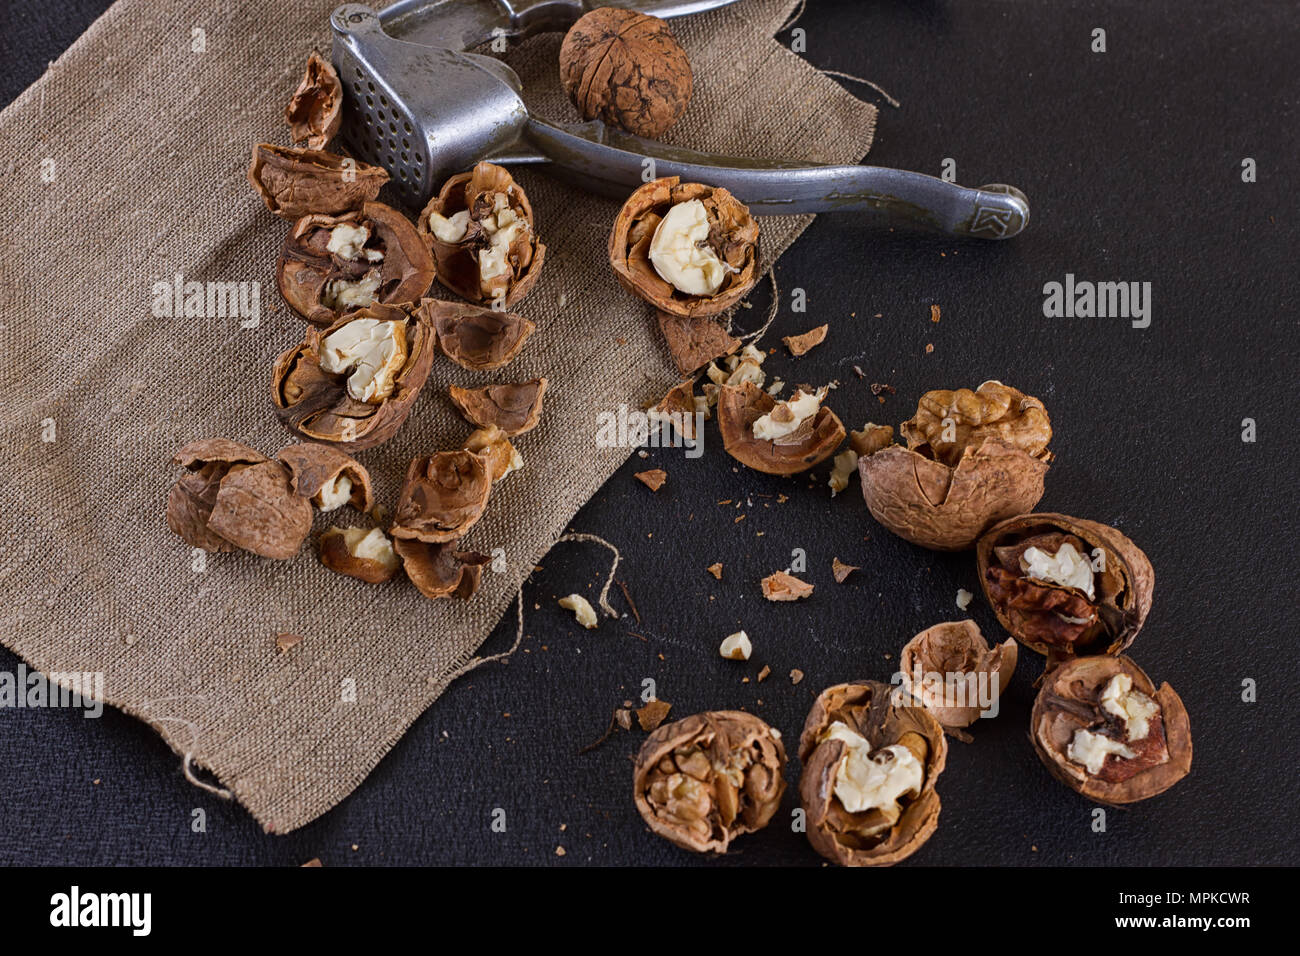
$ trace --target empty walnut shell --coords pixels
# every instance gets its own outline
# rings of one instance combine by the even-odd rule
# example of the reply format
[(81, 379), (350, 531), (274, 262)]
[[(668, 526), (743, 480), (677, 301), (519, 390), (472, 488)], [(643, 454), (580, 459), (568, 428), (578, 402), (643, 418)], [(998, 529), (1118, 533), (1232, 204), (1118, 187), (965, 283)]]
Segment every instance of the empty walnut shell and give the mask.
[(845, 429), (839, 418), (828, 408), (823, 406), (789, 435), (773, 441), (754, 438), (753, 429), (756, 420), (770, 412), (777, 404), (776, 399), (750, 381), (738, 386), (724, 386), (720, 389), (717, 406), (718, 423), (726, 452), (746, 466), (767, 474), (788, 475), (805, 471), (830, 457), (845, 438)]
[(179, 449), (172, 462), (187, 469), (170, 491), (165, 515), (171, 530), (192, 546), (211, 552), (231, 552), (237, 550), (235, 545), (208, 527), (221, 482), (233, 468), (256, 464), (268, 460), (261, 453), (243, 444), (222, 438), (211, 438), (190, 443)]
[(657, 139), (683, 115), (691, 98), (693, 77), (690, 62), (665, 20), (624, 9), (605, 7), (589, 11), (574, 24), (564, 38), (559, 57), (561, 82), (571, 101), (586, 120), (599, 119), (635, 135)]
[(320, 150), (283, 147), (261, 142), (254, 147), (247, 178), (271, 212), (280, 217), (293, 221), (310, 214), (337, 215), (355, 209), (374, 199), (389, 178), (387, 170)]
[(458, 540), (480, 519), (485, 510), (492, 483), (491, 465), (487, 457), (462, 449), (414, 458), (408, 468), (390, 531), (394, 539), (413, 539), (435, 544)]
[(305, 143), (309, 148), (319, 150), (324, 148), (338, 131), (341, 122), (342, 88), (338, 75), (333, 66), (316, 51), (312, 51), (302, 80), (286, 108), (286, 119), (291, 128), (291, 138), (295, 144)]
[(296, 556), (311, 527), (313, 514), (310, 502), (292, 491), (288, 470), (279, 462), (263, 461), (256, 464), (232, 467), (219, 484), (207, 526), (210, 531), (239, 548), (268, 558), (284, 560)]
[(535, 330), (534, 323), (520, 315), (461, 303), (424, 299), (415, 313), (435, 329), (440, 350), (457, 364), (472, 371), (487, 371), (504, 367), (512, 361)]
[[(1031, 737), (1035, 751), (1053, 776), (1083, 796), (1102, 803), (1119, 805), (1143, 800), (1166, 791), (1191, 771), (1192, 745), (1188, 715), (1179, 695), (1166, 682), (1157, 689), (1147, 675), (1127, 656), (1086, 656), (1067, 662), (1046, 674), (1031, 714)], [(1129, 739), (1127, 721), (1102, 705), (1101, 695), (1114, 677), (1127, 674), (1133, 689), (1158, 706), (1157, 713), (1145, 719), (1147, 735), (1137, 740)], [(1126, 747), (1129, 755), (1107, 753), (1094, 774), (1084, 763), (1071, 757), (1071, 746), (1081, 729)]]
[[(353, 577), (368, 583), (384, 583), (394, 576), (402, 563), (391, 544), (379, 528), (330, 528), (322, 534), (319, 543), (319, 557), (322, 565), (338, 573)], [(367, 542), (376, 535), (383, 539), (380, 550), (368, 554), (366, 547)]]
[[(617, 215), (609, 240), (609, 258), (618, 281), (629, 291), (667, 313), (686, 317), (715, 315), (736, 304), (752, 289), (758, 278), (757, 245), (760, 229), (747, 209), (726, 190), (697, 183), (680, 183), (679, 177), (665, 177), (646, 183), (632, 194)], [(660, 222), (675, 205), (697, 199), (703, 204), (709, 225), (707, 244), (727, 268), (727, 275), (714, 295), (690, 295), (680, 291), (658, 273), (650, 258), (650, 246)]]
[[(403, 424), (429, 374), (435, 350), (432, 328), (397, 307), (378, 305), (348, 314), (326, 329), (307, 328), (304, 342), (278, 356), (272, 374), (272, 400), (277, 413), (287, 428), (306, 441), (329, 443), (352, 451), (373, 447), (391, 438)], [(355, 321), (366, 319), (400, 322), (406, 328), (407, 358), (393, 378), (393, 393), (377, 404), (355, 400), (347, 391), (347, 373), (333, 374), (321, 368), (321, 343), (333, 333)]]
[[(931, 712), (901, 689), (872, 680), (834, 685), (819, 694), (804, 724), (799, 751), (804, 767), (800, 782), (801, 803), (806, 815), (807, 837), (815, 849), (829, 860), (847, 866), (889, 866), (915, 853), (936, 830), (941, 804), (934, 786), (946, 762), (947, 746), (942, 726)], [(839, 767), (850, 755), (846, 741), (827, 736), (837, 722), (867, 741), (872, 757), (888, 746), (903, 745), (921, 765), (920, 791), (902, 794), (891, 807), (848, 811), (837, 794)]]
[[(982, 588), (1000, 623), (1017, 641), (1054, 661), (1073, 656), (1121, 653), (1134, 641), (1151, 607), (1155, 573), (1145, 553), (1117, 529), (1097, 522), (1053, 513), (1034, 513), (1011, 518), (993, 527), (979, 540), (975, 554)], [(1031, 546), (1055, 556), (1066, 542), (1093, 568), (1093, 598), (1080, 589), (1025, 576), (1019, 560)]]
[(477, 590), (480, 583), (483, 567), (491, 561), (490, 556), (476, 552), (458, 550), (458, 541), (451, 541), (435, 544), (413, 539), (395, 538), (393, 542), (394, 549), (401, 558), (407, 576), (422, 594), (430, 599), (453, 598), (467, 601)]
[[(438, 279), (444, 286), (473, 303), (485, 302), (505, 308), (521, 300), (537, 282), (544, 262), (546, 247), (538, 241), (533, 211), (527, 196), (504, 167), (481, 161), (471, 171), (451, 177), (420, 213), (416, 226), (435, 260)], [(455, 239), (441, 238), (431, 216), (441, 217), (465, 227)], [(503, 226), (500, 221), (503, 210), (515, 221)], [(507, 239), (494, 240), (494, 236), (504, 231)], [(501, 243), (509, 241), (502, 251)]]
[(645, 740), (636, 758), (634, 773), (634, 802), (651, 831), (691, 851), (725, 853), (734, 838), (764, 828), (778, 810), (785, 787), (783, 772), (786, 756), (782, 742), (770, 726), (755, 716), (739, 711), (711, 711), (660, 726)]
[(472, 389), (451, 385), (449, 389), (450, 398), (460, 413), (470, 422), (480, 428), (498, 427), (508, 436), (513, 437), (531, 430), (538, 424), (542, 410), (542, 402), (548, 379), (539, 378), (522, 383), (495, 385)]
[(369, 472), (358, 462), (337, 448), (327, 445), (310, 442), (287, 446), (276, 453), (276, 458), (289, 470), (291, 487), (296, 494), (309, 499), (324, 511), (333, 510), (341, 501), (331, 507), (329, 502), (321, 500), (324, 496), (341, 495), (346, 488), (347, 502), (359, 511), (369, 512), (373, 505), (373, 495)]
[(1015, 641), (1010, 639), (990, 649), (977, 624), (972, 619), (937, 624), (917, 634), (902, 650), (899, 667), (903, 688), (928, 708), (946, 729), (963, 728), (973, 724), (986, 710), (996, 714), (998, 699), (1010, 682), (1016, 666), (1018, 654)]
[[(347, 312), (376, 304), (407, 304), (419, 300), (429, 289), (435, 272), (431, 256), (410, 222), (399, 211), (378, 202), (366, 202), (361, 209), (334, 216), (312, 214), (299, 219), (281, 247), (277, 268), (277, 284), (283, 299), (298, 315), (318, 325), (328, 325)], [(339, 241), (336, 236), (344, 240), (363, 234), (363, 241)]]

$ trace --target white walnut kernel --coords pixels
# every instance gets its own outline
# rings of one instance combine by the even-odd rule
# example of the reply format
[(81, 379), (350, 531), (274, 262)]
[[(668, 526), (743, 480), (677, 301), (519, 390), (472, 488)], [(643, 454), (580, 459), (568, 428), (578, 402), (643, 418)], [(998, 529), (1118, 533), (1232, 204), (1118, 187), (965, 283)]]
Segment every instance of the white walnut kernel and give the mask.
[(749, 660), (752, 653), (752, 644), (745, 631), (741, 630), (728, 636), (722, 641), (719, 649), (720, 655), (724, 658), (734, 660)]
[(321, 343), (319, 361), (322, 370), (334, 374), (348, 374), (347, 389), (349, 396), (358, 401), (377, 404), (388, 398), (395, 388), (395, 377), (407, 360), (406, 330), (403, 323), (373, 319), (356, 319), (327, 336)]
[(577, 622), (587, 629), (595, 629), (599, 623), (596, 613), (587, 599), (581, 595), (574, 593), (558, 600), (558, 604), (563, 608), (573, 611)]
[(701, 200), (693, 199), (673, 206), (658, 224), (649, 248), (649, 259), (658, 275), (679, 291), (688, 295), (713, 296), (722, 285), (729, 269), (707, 243), (710, 229), (706, 210)]

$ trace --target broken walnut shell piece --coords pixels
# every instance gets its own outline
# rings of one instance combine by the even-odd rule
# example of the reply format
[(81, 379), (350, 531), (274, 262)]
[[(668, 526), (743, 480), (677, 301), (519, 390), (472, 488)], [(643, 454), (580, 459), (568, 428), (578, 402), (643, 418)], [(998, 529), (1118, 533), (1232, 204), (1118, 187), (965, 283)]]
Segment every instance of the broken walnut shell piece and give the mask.
[(279, 217), (293, 221), (310, 214), (337, 215), (359, 208), (376, 197), (390, 177), (386, 170), (350, 158), (319, 150), (278, 146), (261, 142), (254, 146), (247, 177), (269, 210)]
[[(1129, 647), (1142, 627), (1152, 604), (1155, 573), (1145, 553), (1118, 529), (1096, 522), (1055, 513), (1022, 514), (997, 524), (979, 539), (975, 552), (981, 586), (1000, 623), (1019, 643), (1049, 657), (1049, 664), (1074, 656), (1121, 653)], [(1021, 562), (1030, 547), (1053, 557), (1068, 543), (1084, 564), (1092, 568), (1092, 596), (1078, 586), (1028, 576)]]
[(520, 315), (466, 304), (425, 298), (416, 309), (416, 314), (434, 328), (441, 351), (463, 368), (473, 371), (488, 371), (504, 367), (516, 357), (536, 328), (534, 323)]
[(542, 412), (542, 401), (547, 385), (547, 379), (540, 378), (521, 383), (503, 384), (471, 389), (453, 385), (449, 386), (449, 397), (462, 416), (479, 428), (498, 427), (508, 436), (513, 437), (535, 428)]
[(402, 563), (391, 542), (380, 528), (350, 528), (330, 528), (322, 534), (319, 543), (319, 557), (322, 565), (338, 573), (353, 577), (368, 583), (382, 583), (392, 579)]
[(662, 429), (665, 424), (684, 440), (691, 442), (695, 440), (697, 429), (697, 416), (702, 414), (699, 410), (694, 393), (694, 380), (689, 377), (668, 391), (658, 404), (647, 410), (647, 414), (652, 423), (658, 423)]
[(504, 167), (481, 161), (470, 171), (450, 177), (419, 214), (416, 228), (435, 260), (438, 280), (447, 288), (473, 303), (488, 303), (503, 309), (521, 300), (537, 282), (544, 262), (546, 247), (537, 240), (533, 210), (525, 192)]
[(295, 313), (316, 325), (329, 325), (352, 310), (379, 304), (400, 305), (415, 302), (427, 292), (433, 280), (434, 266), (431, 256), (408, 219), (397, 210), (378, 202), (366, 202), (361, 208), (336, 215), (312, 214), (300, 217), (282, 245), (277, 265), (277, 286), (283, 298)]
[(457, 541), (483, 516), (492, 484), (491, 464), (486, 456), (461, 449), (417, 457), (409, 465), (389, 533), (396, 539), (413, 539), (435, 544)]
[(816, 586), (803, 581), (784, 571), (778, 571), (762, 579), (761, 584), (762, 593), (765, 599), (774, 602), (790, 602), (811, 596)]
[(682, 375), (689, 376), (716, 359), (732, 354), (740, 347), (741, 341), (728, 333), (717, 320), (703, 315), (691, 316), (681, 316), (659, 310), (657, 316), (660, 328), (674, 362)]
[(779, 808), (785, 785), (783, 774), (786, 754), (778, 734), (761, 719), (740, 711), (710, 711), (657, 727), (642, 745), (636, 759), (634, 773), (634, 802), (651, 831), (686, 849), (698, 852), (725, 853), (735, 837), (765, 828)]
[[(757, 244), (760, 229), (747, 208), (726, 190), (697, 183), (681, 183), (678, 177), (664, 177), (644, 184), (629, 197), (617, 216), (609, 240), (609, 260), (618, 280), (627, 290), (669, 314), (686, 317), (713, 316), (735, 305), (752, 289), (758, 278)], [(675, 207), (692, 202), (701, 203), (708, 234), (699, 240), (700, 245), (683, 240), (682, 250), (693, 248), (721, 270), (721, 283), (712, 294), (693, 294), (682, 291), (660, 273), (651, 259), (651, 248), (661, 223)]]
[(209, 527), (208, 522), (215, 504), (221, 482), (233, 468), (251, 466), (268, 460), (261, 453), (243, 444), (222, 438), (210, 438), (189, 443), (178, 450), (172, 461), (188, 470), (177, 481), (169, 493), (166, 509), (167, 522), (172, 531), (192, 546), (211, 552), (231, 552), (237, 550), (236, 546)]
[(828, 333), (829, 325), (825, 324), (798, 335), (783, 337), (783, 341), (793, 357), (801, 357), (824, 341)]
[(949, 466), (957, 466), (967, 448), (978, 448), (985, 440), (995, 439), (1043, 462), (1050, 462), (1053, 456), (1046, 448), (1053, 434), (1049, 417), (1041, 401), (996, 381), (985, 381), (973, 391), (967, 389), (930, 391), (921, 396), (916, 414), (900, 426), (900, 433), (908, 448)]
[(310, 530), (313, 516), (311, 504), (292, 489), (288, 470), (280, 462), (266, 460), (255, 464), (234, 466), (220, 481), (207, 525), (209, 530), (237, 547), (264, 557), (281, 560), (295, 557)]
[(523, 465), (522, 457), (501, 429), (494, 425), (476, 430), (469, 435), (463, 446), (466, 450), (485, 456), (488, 460), (493, 482), (499, 481), (509, 474), (520, 469)]
[(964, 728), (975, 722), (986, 709), (995, 709), (997, 699), (1008, 685), (1015, 670), (1018, 655), (1016, 642), (1010, 638), (991, 649), (974, 620), (963, 620), (937, 624), (917, 634), (902, 649), (899, 666), (903, 688), (928, 708), (946, 729)]
[(738, 386), (722, 386), (718, 394), (717, 418), (725, 449), (732, 457), (749, 467), (768, 474), (789, 475), (805, 471), (830, 457), (845, 438), (845, 429), (839, 418), (827, 407), (822, 406), (793, 432), (781, 438), (768, 440), (755, 438), (753, 430), (755, 422), (776, 407), (778, 401), (751, 381)]
[(287, 446), (279, 450), (275, 457), (289, 470), (291, 487), (296, 494), (309, 499), (323, 512), (333, 511), (345, 504), (350, 504), (357, 510), (367, 514), (373, 506), (373, 494), (369, 472), (357, 461), (335, 447), (313, 442), (307, 442)]
[(489, 563), (492, 558), (479, 552), (458, 550), (459, 541), (432, 543), (420, 540), (393, 537), (393, 548), (402, 561), (407, 576), (423, 595), (431, 599), (456, 598), (464, 601), (473, 596), (480, 584), (483, 567)]
[[(1157, 689), (1150, 679), (1128, 656), (1081, 656), (1046, 673), (1031, 713), (1031, 738), (1036, 753), (1054, 777), (1088, 799), (1119, 806), (1162, 794), (1191, 771), (1192, 745), (1188, 715), (1179, 696), (1167, 682)], [(1144, 735), (1129, 734), (1134, 722), (1127, 718), (1129, 693), (1112, 694), (1109, 702), (1103, 698), (1117, 676), (1144, 707), (1139, 723)], [(1086, 731), (1094, 750), (1088, 755), (1080, 746), (1079, 731)], [(1084, 762), (1087, 755), (1097, 762), (1095, 771)]]
[(338, 131), (341, 122), (342, 88), (338, 75), (331, 63), (314, 50), (309, 57), (304, 76), (286, 108), (285, 117), (291, 128), (291, 138), (295, 144), (305, 143), (309, 149), (322, 150)]
[[(281, 354), (272, 369), (272, 402), (280, 419), (290, 431), (306, 441), (325, 443), (353, 451), (373, 447), (391, 438), (404, 423), (428, 377), (435, 352), (434, 330), (399, 307), (376, 305), (347, 314), (326, 329), (307, 328), (303, 343)], [(362, 320), (375, 324), (398, 323), (405, 337), (405, 358), (400, 367), (391, 370), (391, 391), (377, 401), (359, 401), (349, 392), (348, 383), (356, 368), (335, 373), (326, 370), (325, 366), (340, 367), (324, 357), (325, 345), (331, 336)]]
[[(870, 680), (831, 686), (818, 696), (809, 713), (800, 738), (799, 754), (804, 766), (800, 782), (800, 798), (806, 817), (808, 842), (825, 858), (845, 866), (888, 866), (915, 853), (936, 830), (941, 804), (934, 786), (946, 763), (947, 745), (942, 726), (930, 711), (900, 688)], [(917, 785), (879, 803), (863, 807), (858, 801), (873, 797), (869, 787), (853, 792), (854, 773), (840, 774), (845, 761), (872, 759), (878, 765), (904, 770), (904, 761), (916, 775), (911, 782)], [(855, 736), (865, 742), (854, 751), (845, 737)], [(844, 798), (854, 798), (854, 812), (846, 808)]]

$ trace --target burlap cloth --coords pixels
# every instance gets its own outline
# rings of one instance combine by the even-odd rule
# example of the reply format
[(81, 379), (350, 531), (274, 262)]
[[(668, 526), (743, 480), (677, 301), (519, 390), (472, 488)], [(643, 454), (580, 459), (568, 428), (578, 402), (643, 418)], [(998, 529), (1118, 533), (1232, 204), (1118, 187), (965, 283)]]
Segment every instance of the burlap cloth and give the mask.
[[(278, 302), (272, 266), (288, 225), (267, 213), (244, 179), (250, 148), (255, 141), (288, 142), (281, 114), (311, 47), (329, 50), (327, 17), (336, 0), (120, 0), (0, 117), (4, 186), (11, 222), (0, 258), (4, 340), (3, 453), (0, 457), (0, 634), (5, 644), (41, 670), (103, 672), (107, 702), (150, 723), (192, 767), (205, 768), (270, 831), (285, 832), (307, 823), (347, 796), (473, 656), (566, 523), (630, 453), (593, 446), (597, 412), (656, 399), (676, 380), (649, 308), (615, 286), (604, 247), (617, 204), (574, 193), (532, 171), (520, 173), (549, 249), (545, 271), (522, 309), (540, 329), (500, 380), (551, 379), (542, 425), (518, 442), (527, 465), (495, 490), (487, 514), (466, 543), (481, 551), (504, 548), (507, 570), (488, 574), (471, 602), (428, 602), (405, 579), (375, 587), (333, 574), (318, 564), (311, 541), (295, 561), (275, 562), (243, 554), (210, 555), (202, 571), (162, 518), (176, 448), (195, 438), (226, 435), (271, 453), (288, 441), (269, 405), (268, 378), (274, 356), (301, 339), (302, 323)], [(876, 112), (772, 39), (796, 0), (745, 0), (734, 8), (684, 19), (674, 26), (696, 67), (694, 101), (670, 140), (702, 148), (830, 162), (856, 162), (870, 146)], [(406, 462), (414, 455), (456, 445), (468, 431), (446, 399), (446, 385), (488, 382), (442, 360), (397, 438), (360, 456), (375, 477), (379, 499), (391, 506)], [(242, 329), (239, 318), (158, 318), (151, 287), (178, 274), (188, 281), (261, 282), (261, 325)], [(535, 39), (508, 56), (550, 116), (576, 118), (555, 90), (558, 36)], [(809, 217), (762, 220), (764, 261), (769, 265), (808, 224)], [(287, 632), (304, 638), (290, 653), (277, 654), (274, 637)], [(317, 528), (361, 520), (346, 510), (317, 519)]]

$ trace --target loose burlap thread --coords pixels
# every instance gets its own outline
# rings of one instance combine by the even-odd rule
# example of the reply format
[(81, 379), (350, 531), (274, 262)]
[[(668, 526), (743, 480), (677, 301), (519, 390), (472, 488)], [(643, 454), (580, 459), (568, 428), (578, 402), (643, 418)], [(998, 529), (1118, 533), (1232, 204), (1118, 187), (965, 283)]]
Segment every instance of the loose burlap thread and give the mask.
[[(0, 415), (0, 585), (5, 593), (0, 629), (4, 643), (43, 672), (102, 672), (107, 702), (150, 723), (190, 767), (203, 767), (269, 831), (286, 832), (307, 823), (345, 798), (475, 654), (533, 569), (576, 512), (631, 452), (594, 445), (597, 413), (656, 400), (676, 379), (649, 307), (615, 286), (604, 249), (617, 204), (571, 191), (530, 169), (519, 173), (549, 252), (541, 281), (521, 307), (539, 330), (508, 370), (478, 376), (439, 360), (405, 428), (388, 444), (359, 455), (374, 477), (379, 500), (390, 507), (411, 456), (457, 445), (470, 430), (446, 400), (446, 385), (549, 377), (543, 423), (517, 443), (527, 465), (494, 490), (488, 512), (465, 544), (504, 556), (505, 571), (489, 573), (471, 602), (429, 602), (404, 580), (374, 587), (328, 572), (316, 561), (313, 538), (295, 560), (279, 563), (244, 554), (197, 556), (167, 529), (163, 514), (175, 449), (194, 438), (225, 435), (271, 453), (291, 440), (273, 416), (268, 393), (272, 360), (301, 338), (303, 323), (279, 302), (273, 275), (277, 250), (289, 226), (267, 213), (243, 178), (253, 142), (288, 142), (281, 114), (312, 46), (328, 51), (327, 17), (336, 0), (229, 1), (118, 0), (40, 79), (0, 115), (4, 185), (18, 229), (7, 230), (0, 264), (8, 396)], [(870, 146), (876, 113), (772, 39), (795, 0), (746, 0), (673, 24), (695, 67), (695, 95), (687, 115), (665, 139), (697, 148), (825, 162), (855, 162)], [(166, 317), (156, 314), (154, 284), (181, 275), (186, 282), (260, 282), (260, 322), (248, 328), (239, 316)], [(523, 77), (532, 107), (563, 121), (576, 118), (557, 86), (558, 35), (532, 40), (505, 56)], [(768, 268), (811, 219), (764, 218), (761, 250)], [(316, 529), (365, 520), (347, 510), (317, 518)], [(293, 649), (277, 654), (276, 634), (301, 636)]]

